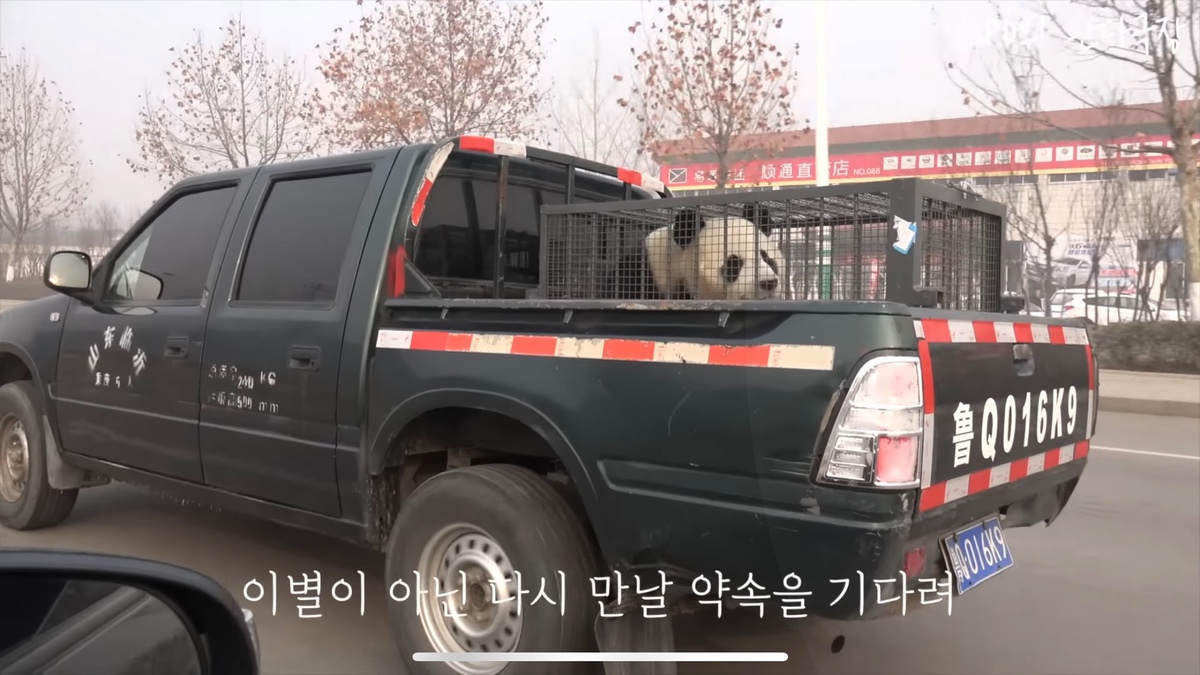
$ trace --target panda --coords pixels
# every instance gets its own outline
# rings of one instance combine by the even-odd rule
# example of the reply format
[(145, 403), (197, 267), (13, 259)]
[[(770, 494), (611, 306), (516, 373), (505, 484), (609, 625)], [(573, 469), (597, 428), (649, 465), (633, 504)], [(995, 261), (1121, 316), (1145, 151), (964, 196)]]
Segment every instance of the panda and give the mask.
[(691, 208), (680, 209), (670, 224), (650, 232), (636, 252), (621, 259), (608, 280), (605, 298), (631, 300), (767, 300), (780, 298), (785, 284), (780, 268), (783, 256), (765, 208), (760, 205), (746, 205), (742, 217), (708, 217)]

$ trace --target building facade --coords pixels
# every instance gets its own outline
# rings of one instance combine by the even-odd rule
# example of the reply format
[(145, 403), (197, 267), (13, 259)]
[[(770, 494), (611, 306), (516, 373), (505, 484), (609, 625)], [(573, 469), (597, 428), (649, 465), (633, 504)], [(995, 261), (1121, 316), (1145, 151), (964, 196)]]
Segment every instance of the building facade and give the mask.
[[(1046, 260), (1045, 234), (1051, 234), (1055, 287), (1068, 287), (1092, 275), (1068, 269), (1087, 257), (1101, 235), (1105, 238), (1102, 275), (1107, 283), (1132, 284), (1139, 271), (1139, 242), (1164, 236), (1163, 217), (1180, 217), (1175, 181), (1177, 173), (1172, 159), (1151, 149), (1170, 145), (1162, 115), (1150, 107), (1081, 108), (1047, 112), (1042, 122), (999, 116), (990, 116), (832, 128), (829, 132), (829, 180), (835, 184), (913, 177), (934, 180), (969, 180), (986, 196), (1005, 204), (1010, 211), (1007, 239), (1017, 242), (1025, 260)], [(732, 162), (727, 187), (717, 189), (716, 158), (704, 152), (695, 141), (667, 142), (655, 149), (662, 181), (678, 196), (815, 185), (815, 133), (787, 132), (740, 139), (741, 160)], [(1156, 280), (1169, 270), (1161, 269), (1154, 273)], [(1200, 126), (1192, 138), (1200, 143)]]

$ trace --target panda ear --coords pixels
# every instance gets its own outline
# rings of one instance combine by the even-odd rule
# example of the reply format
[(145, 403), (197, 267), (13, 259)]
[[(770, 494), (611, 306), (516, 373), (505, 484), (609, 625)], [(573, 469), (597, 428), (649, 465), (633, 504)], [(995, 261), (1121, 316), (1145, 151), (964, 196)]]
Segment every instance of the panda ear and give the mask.
[(745, 205), (743, 209), (743, 218), (759, 227), (763, 234), (769, 236), (774, 228), (769, 212), (766, 206), (760, 203), (751, 203)]
[(672, 237), (676, 244), (682, 247), (686, 247), (695, 241), (700, 229), (704, 226), (704, 222), (695, 209), (687, 208), (682, 208), (675, 214), (671, 229)]

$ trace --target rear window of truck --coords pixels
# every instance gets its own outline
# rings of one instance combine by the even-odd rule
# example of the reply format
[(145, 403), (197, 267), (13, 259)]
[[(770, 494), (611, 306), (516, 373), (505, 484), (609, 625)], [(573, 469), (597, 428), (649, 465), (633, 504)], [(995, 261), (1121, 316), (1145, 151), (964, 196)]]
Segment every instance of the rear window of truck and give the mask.
[[(491, 282), (495, 276), (499, 158), (454, 153), (441, 171), (431, 190), (415, 243), (414, 263), (422, 274), (432, 279)], [(540, 207), (566, 204), (567, 168), (514, 159), (511, 164), (505, 204), (505, 283), (523, 296), (525, 291), (536, 288), (540, 279)], [(624, 185), (615, 181), (577, 171), (574, 203), (593, 203), (624, 200)]]

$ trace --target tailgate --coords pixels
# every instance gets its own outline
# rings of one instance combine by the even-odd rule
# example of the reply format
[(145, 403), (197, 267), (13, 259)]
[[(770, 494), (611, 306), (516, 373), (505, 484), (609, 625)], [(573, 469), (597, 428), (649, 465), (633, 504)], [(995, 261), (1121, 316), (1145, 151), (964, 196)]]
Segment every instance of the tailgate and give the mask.
[(1042, 321), (1026, 322), (918, 317), (914, 319), (922, 368), (925, 422), (919, 513), (929, 511), (958, 500), (1085, 457), (1094, 427), (1096, 403), (1096, 371), (1086, 328)]

